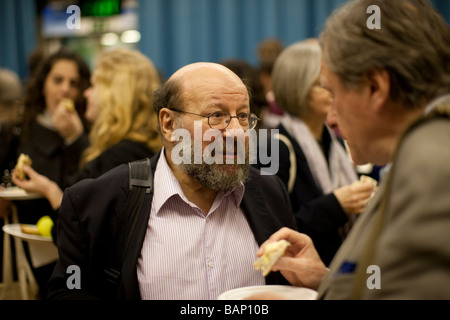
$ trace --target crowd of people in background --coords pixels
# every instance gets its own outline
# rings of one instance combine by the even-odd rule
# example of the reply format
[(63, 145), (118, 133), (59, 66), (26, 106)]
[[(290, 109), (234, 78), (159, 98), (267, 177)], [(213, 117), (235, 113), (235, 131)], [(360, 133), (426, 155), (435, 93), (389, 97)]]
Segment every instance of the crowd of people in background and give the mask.
[[(152, 61), (137, 50), (117, 49), (101, 53), (92, 71), (80, 55), (64, 47), (50, 54), (30, 57), (30, 77), (23, 82), (13, 71), (0, 69), (0, 190), (14, 186), (43, 196), (39, 199), (14, 202), (20, 223), (33, 224), (48, 214), (53, 220), (52, 238), (61, 253), (58, 261), (33, 270), (40, 289), (37, 299), (48, 299), (48, 282), (52, 298), (111, 298), (100, 281), (109, 250), (106, 244), (113, 242), (128, 193), (128, 163), (149, 157), (155, 184), (144, 207), (148, 214), (137, 219), (141, 225), (133, 236), (132, 260), (125, 262), (119, 289), (112, 297), (124, 299), (215, 299), (223, 291), (246, 285), (288, 284), (318, 289), (321, 298), (449, 298), (449, 294), (426, 285), (421, 295), (419, 284), (406, 282), (415, 277), (436, 285), (448, 283), (450, 276), (443, 266), (450, 261), (450, 255), (426, 238), (435, 236), (442, 240), (448, 232), (426, 220), (426, 211), (445, 227), (449, 206), (440, 198), (447, 187), (432, 179), (437, 172), (445, 180), (448, 172), (440, 161), (431, 165), (418, 155), (427, 144), (430, 153), (448, 163), (448, 152), (439, 153), (436, 148), (448, 149), (449, 124), (443, 120), (415, 131), (408, 126), (435, 106), (444, 118), (448, 108), (450, 40), (450, 31), (440, 16), (426, 5), (407, 0), (379, 3), (403, 29), (399, 30), (385, 18), (382, 31), (356, 30), (364, 25), (354, 13), (372, 2), (365, 0), (355, 0), (345, 6), (328, 20), (320, 39), (306, 39), (286, 46), (276, 38), (265, 39), (255, 49), (258, 65), (233, 57), (214, 63), (196, 63), (184, 67), (165, 80)], [(279, 168), (275, 176), (265, 177), (256, 173), (265, 166), (260, 163), (252, 166), (177, 165), (170, 155), (177, 143), (172, 136), (174, 129), (185, 129), (192, 133), (194, 120), (202, 121), (204, 129), (221, 130), (223, 140), (229, 139), (226, 129), (269, 130), (267, 146), (278, 139)], [(387, 291), (368, 292), (360, 287), (357, 296), (351, 296), (352, 283), (338, 283), (343, 273), (355, 275), (364, 250), (372, 253), (371, 259), (383, 267), (392, 283)], [(251, 263), (271, 241), (287, 239), (292, 244), (267, 280), (253, 269)], [(379, 190), (373, 183), (361, 182), (358, 165), (375, 164), (377, 169), (386, 167), (388, 185)], [(84, 277), (82, 291), (66, 291), (66, 267), (71, 264), (83, 265)], [(26, 178), (18, 178), (13, 173), (19, 154), (29, 154), (33, 164), (24, 168)], [(11, 201), (0, 199), (0, 219), (11, 215)], [(389, 251), (412, 260), (411, 269), (401, 269), (395, 263), (406, 263), (392, 257)], [(428, 22), (407, 39), (397, 35), (409, 32), (415, 20)], [(379, 211), (384, 213), (375, 238), (367, 239)], [(188, 259), (181, 271), (160, 262), (171, 256), (177, 265)], [(417, 43), (427, 51), (411, 53), (412, 59), (403, 59), (402, 52), (409, 52)], [(425, 179), (433, 189), (433, 194), (416, 189)], [(202, 260), (200, 250), (209, 251), (222, 258)], [(209, 233), (202, 238), (202, 221), (210, 221)], [(215, 289), (202, 291), (209, 278), (215, 283)], [(427, 262), (436, 272), (434, 276), (422, 270)], [(89, 196), (103, 191), (109, 193), (96, 199)], [(412, 153), (418, 160), (412, 164), (406, 160)], [(427, 209), (421, 197), (435, 204)], [(363, 249), (366, 241), (375, 243), (370, 249)], [(72, 101), (75, 110), (66, 107), (66, 100)], [(269, 294), (252, 298), (280, 298)], [(382, 182), (376, 171), (372, 177)], [(220, 259), (232, 261), (232, 267)], [(355, 54), (356, 45), (363, 51)], [(442, 97), (435, 105), (429, 102)], [(397, 237), (404, 234), (406, 243)], [(423, 83), (413, 84), (420, 77)]]
[[(57, 222), (64, 190), (79, 181), (89, 178), (96, 178), (119, 165), (146, 158), (150, 158), (162, 148), (157, 115), (153, 109), (153, 93), (164, 82), (151, 60), (135, 50), (117, 49), (105, 52), (98, 57), (95, 68), (92, 72), (80, 56), (67, 48), (62, 48), (44, 58), (42, 54), (30, 56), (30, 77), (25, 87), (15, 74), (6, 70), (2, 72), (4, 80), (2, 84), (8, 94), (2, 95), (2, 137), (8, 147), (1, 150), (1, 165), (3, 176), (3, 187), (17, 186), (29, 192), (41, 194), (42, 199), (17, 202), (20, 223), (35, 224), (42, 216), (49, 215), (55, 223), (52, 232), (53, 241), (57, 243)], [(268, 39), (261, 42), (256, 51), (258, 55), (258, 66), (241, 59), (226, 59), (219, 63), (235, 73), (245, 85), (249, 93), (251, 110), (260, 120), (254, 130), (277, 128), (282, 118), (287, 116), (288, 110), (278, 106), (275, 100), (271, 82), (271, 76), (276, 60), (285, 49), (278, 39)], [(41, 290), (38, 297), (46, 299), (47, 283), (54, 268), (55, 262), (43, 267), (32, 268)], [(34, 165), (25, 167), (26, 179), (16, 178), (12, 172), (20, 153), (29, 154)], [(64, 99), (71, 99), (76, 107), (75, 113), (65, 108)], [(2, 207), (2, 215), (10, 214), (8, 201), (0, 200)], [(305, 195), (297, 190), (289, 192), (292, 201), (299, 197)], [(344, 214), (339, 206), (322, 215)], [(281, 167), (278, 175), (282, 178), (288, 168)], [(296, 212), (297, 224), (305, 214)], [(293, 211), (300, 211), (299, 203), (294, 202)], [(320, 53), (315, 52), (315, 61), (320, 61)], [(305, 232), (314, 236), (307, 228), (301, 228)], [(298, 176), (297, 182), (303, 181), (304, 177)], [(327, 111), (323, 111), (322, 124)], [(352, 178), (357, 179), (354, 170)], [(336, 244), (330, 250), (335, 251)], [(281, 160), (286, 156), (281, 153)], [(318, 81), (316, 73), (314, 81)], [(314, 186), (314, 181), (308, 182)]]

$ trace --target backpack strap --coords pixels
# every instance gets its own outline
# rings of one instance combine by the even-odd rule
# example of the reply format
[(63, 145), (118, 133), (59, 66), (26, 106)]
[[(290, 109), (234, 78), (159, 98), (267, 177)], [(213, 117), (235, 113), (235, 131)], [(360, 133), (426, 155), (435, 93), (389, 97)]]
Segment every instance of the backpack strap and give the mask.
[(153, 175), (150, 164), (150, 159), (147, 158), (142, 160), (131, 162), (129, 164), (129, 191), (126, 202), (125, 209), (118, 224), (119, 228), (113, 243), (109, 265), (104, 269), (104, 273), (106, 282), (106, 293), (115, 298), (120, 280), (121, 268), (129, 247), (143, 202), (146, 195), (152, 192), (153, 186)]
[(295, 152), (293, 146), (291, 142), (285, 135), (277, 133), (273, 135), (275, 139), (277, 139), (281, 141), (288, 147), (289, 153), (290, 166), (289, 171), (288, 190), (289, 194), (291, 194), (293, 189), (296, 178), (297, 172), (297, 164)]

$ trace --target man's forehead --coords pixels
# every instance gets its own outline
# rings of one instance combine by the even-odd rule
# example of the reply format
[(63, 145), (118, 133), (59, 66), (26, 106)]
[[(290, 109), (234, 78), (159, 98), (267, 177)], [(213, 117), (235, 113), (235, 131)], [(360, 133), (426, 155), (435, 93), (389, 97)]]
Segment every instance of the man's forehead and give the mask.
[(247, 88), (240, 78), (231, 70), (219, 64), (211, 63), (195, 63), (184, 67), (174, 73), (170, 80), (173, 81), (177, 81), (181, 86), (184, 98), (197, 98), (201, 97), (206, 98), (229, 93), (232, 94), (240, 93), (248, 96)]
[(171, 77), (171, 79), (179, 80), (180, 79), (192, 81), (199, 79), (206, 78), (210, 78), (219, 76), (226, 77), (224, 76), (233, 77), (238, 77), (231, 70), (220, 64), (214, 63), (202, 62), (190, 64), (181, 68), (174, 73)]

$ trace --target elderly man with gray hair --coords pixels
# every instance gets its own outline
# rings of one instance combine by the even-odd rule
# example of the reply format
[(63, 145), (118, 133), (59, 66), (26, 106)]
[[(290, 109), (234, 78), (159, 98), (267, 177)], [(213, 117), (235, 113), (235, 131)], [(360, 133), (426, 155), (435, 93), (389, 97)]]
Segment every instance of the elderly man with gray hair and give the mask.
[[(450, 191), (450, 120), (450, 28), (426, 1), (414, 0), (381, 1), (377, 0), (355, 0), (347, 3), (329, 18), (320, 38), (323, 54), (321, 76), (321, 85), (333, 94), (333, 103), (327, 120), (329, 125), (337, 125), (348, 144), (353, 159), (358, 165), (370, 162), (387, 167), (375, 197), (361, 215), (327, 269), (319, 257), (309, 236), (284, 228), (275, 233), (261, 247), (258, 254), (262, 254), (267, 244), (276, 240), (285, 239), (291, 243), (284, 257), (280, 258), (271, 270), (279, 270), (292, 284), (318, 289), (318, 299), (449, 299), (450, 269), (450, 232), (450, 202), (448, 198)], [(368, 28), (368, 6), (378, 6), (380, 15), (380, 29)]]

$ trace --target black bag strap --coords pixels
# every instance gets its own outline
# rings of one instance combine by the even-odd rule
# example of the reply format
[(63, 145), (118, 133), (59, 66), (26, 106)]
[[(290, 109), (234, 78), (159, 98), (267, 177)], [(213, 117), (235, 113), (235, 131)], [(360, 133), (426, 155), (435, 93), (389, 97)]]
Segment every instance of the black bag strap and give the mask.
[(151, 193), (153, 186), (153, 175), (150, 163), (150, 159), (147, 158), (142, 160), (131, 162), (129, 164), (129, 191), (126, 202), (124, 214), (121, 215), (121, 219), (118, 224), (119, 228), (118, 232), (114, 240), (111, 252), (112, 256), (110, 259), (110, 264), (104, 270), (107, 288), (105, 288), (108, 295), (115, 296), (120, 279), (122, 265), (128, 250), (142, 206), (146, 194)]

